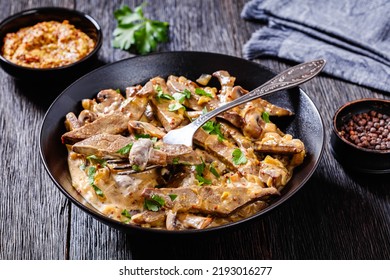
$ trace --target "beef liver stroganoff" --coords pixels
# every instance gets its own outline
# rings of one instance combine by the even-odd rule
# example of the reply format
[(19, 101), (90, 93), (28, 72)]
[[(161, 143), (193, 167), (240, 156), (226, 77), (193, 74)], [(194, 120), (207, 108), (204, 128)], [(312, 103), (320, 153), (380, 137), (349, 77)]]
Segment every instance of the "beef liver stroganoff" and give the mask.
[(83, 111), (76, 115), (72, 112), (67, 114), (65, 124), (68, 131), (62, 135), (62, 141), (68, 148), (68, 161), (73, 187), (92, 205), (106, 216), (122, 222), (140, 226), (172, 230), (199, 229), (216, 226), (246, 218), (267, 207), (273, 197), (278, 196), (291, 177), (294, 168), (304, 162), (305, 148), (302, 141), (282, 132), (274, 123), (269, 120), (269, 116), (289, 116), (292, 112), (261, 99), (257, 99), (232, 109), (205, 124), (194, 136), (194, 148), (181, 145), (164, 144), (161, 139), (168, 131), (184, 126), (205, 112), (216, 108), (248, 92), (235, 83), (235, 77), (222, 70), (212, 74), (221, 83), (221, 88), (207, 86), (210, 75), (203, 75), (196, 83), (184, 77), (170, 76), (166, 79), (155, 77), (142, 86), (138, 85), (127, 87), (125, 96), (115, 89), (102, 89), (95, 98), (82, 100)]

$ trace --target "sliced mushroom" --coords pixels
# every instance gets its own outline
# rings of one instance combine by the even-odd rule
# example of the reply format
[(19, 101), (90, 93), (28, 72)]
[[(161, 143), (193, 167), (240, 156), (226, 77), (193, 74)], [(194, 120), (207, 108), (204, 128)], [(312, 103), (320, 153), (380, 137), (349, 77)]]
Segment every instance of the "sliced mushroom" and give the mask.
[(115, 90), (111, 89), (107, 89), (100, 91), (97, 95), (97, 99), (99, 102), (93, 107), (92, 111), (97, 113), (104, 114), (108, 114), (113, 112), (117, 110), (120, 106), (124, 98), (122, 95)]
[(222, 104), (223, 104), (231, 101), (230, 96), (230, 94), (232, 91), (234, 84), (236, 78), (231, 76), (230, 75), (227, 71), (221, 70), (213, 73), (212, 75), (218, 79), (221, 85), (221, 88), (219, 96), (218, 94), (219, 100)]
[(213, 220), (211, 217), (207, 217), (186, 213), (175, 213), (171, 210), (166, 211), (166, 228), (169, 230), (192, 229), (203, 229), (210, 225)]
[(105, 106), (109, 106), (115, 102), (118, 103), (122, 102), (124, 99), (124, 98), (118, 91), (111, 89), (107, 89), (105, 90), (101, 90), (97, 95), (97, 99), (100, 103), (101, 104)]
[(150, 157), (151, 152), (153, 148), (153, 142), (149, 139), (148, 139), (141, 138), (134, 142), (129, 154), (129, 161), (131, 166), (135, 165), (140, 171), (144, 171), (146, 167)]
[(89, 110), (85, 109), (86, 110), (81, 111), (78, 117), (78, 121), (83, 125), (88, 124), (86, 123), (91, 123), (97, 119), (98, 118), (97, 114)]
[(146, 122), (136, 121), (129, 121), (128, 126), (128, 128), (131, 133), (138, 134), (147, 134), (151, 136), (152, 137), (156, 137), (160, 139), (164, 137), (166, 133), (159, 128), (154, 126), (151, 124)]
[(164, 227), (165, 223), (166, 215), (164, 211), (159, 211), (155, 212), (151, 211), (143, 211), (143, 212), (136, 214), (131, 217), (131, 223), (142, 225), (146, 224), (151, 226), (154, 227)]
[(242, 129), (244, 135), (250, 139), (260, 139), (262, 136), (264, 132), (265, 121), (262, 119), (262, 115), (263, 111), (262, 109), (255, 107), (251, 107), (253, 108), (247, 109), (245, 114), (243, 120), (244, 118), (244, 125)]
[(167, 230), (177, 230), (182, 229), (182, 227), (177, 220), (177, 214), (171, 210), (167, 210), (169, 211), (166, 211), (166, 222), (165, 227), (166, 225)]
[(248, 93), (248, 91), (244, 89), (240, 86), (234, 86), (232, 89), (232, 90), (227, 98), (231, 101), (237, 99), (247, 93)]
[(211, 217), (206, 217), (192, 214), (188, 213), (179, 213), (177, 216), (177, 220), (182, 224), (184, 228), (191, 229), (191, 228), (198, 229), (203, 229), (209, 226), (213, 220)]
[(68, 131), (70, 131), (80, 127), (81, 125), (81, 124), (74, 113), (72, 112), (70, 112), (66, 115), (65, 120), (65, 126)]

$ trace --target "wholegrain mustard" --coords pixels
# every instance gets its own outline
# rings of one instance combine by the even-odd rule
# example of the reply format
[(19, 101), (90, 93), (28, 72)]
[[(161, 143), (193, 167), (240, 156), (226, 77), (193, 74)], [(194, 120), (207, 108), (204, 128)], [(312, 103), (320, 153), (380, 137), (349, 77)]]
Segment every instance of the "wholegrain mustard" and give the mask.
[(27, 67), (36, 68), (52, 68), (59, 67), (71, 64), (87, 56), (95, 48), (95, 42), (86, 34), (71, 24), (66, 19), (62, 22), (52, 21), (46, 21), (38, 23), (33, 26), (23, 28), (14, 33), (8, 33), (4, 38), (4, 42), (2, 50), (2, 55), (8, 60), (16, 64)]

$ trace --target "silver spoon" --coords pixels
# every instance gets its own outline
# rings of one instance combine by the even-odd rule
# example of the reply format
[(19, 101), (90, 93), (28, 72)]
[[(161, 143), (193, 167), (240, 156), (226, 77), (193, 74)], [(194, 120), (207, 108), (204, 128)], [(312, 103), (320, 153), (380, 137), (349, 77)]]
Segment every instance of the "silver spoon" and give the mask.
[(266, 95), (285, 89), (291, 88), (299, 85), (311, 79), (321, 72), (326, 62), (324, 59), (319, 59), (294, 66), (282, 72), (267, 82), (248, 93), (201, 116), (191, 123), (181, 128), (169, 131), (163, 138), (163, 142), (169, 144), (183, 144), (191, 147), (192, 145), (194, 133), (205, 123), (212, 118), (225, 111), (242, 104)]

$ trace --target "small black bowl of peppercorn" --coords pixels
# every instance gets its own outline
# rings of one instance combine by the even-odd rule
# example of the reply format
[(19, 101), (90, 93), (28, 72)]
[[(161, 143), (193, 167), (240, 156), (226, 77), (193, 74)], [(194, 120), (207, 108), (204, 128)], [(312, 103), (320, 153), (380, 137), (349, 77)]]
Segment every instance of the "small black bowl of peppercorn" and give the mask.
[(390, 173), (390, 100), (376, 99), (362, 99), (350, 102), (344, 105), (337, 110), (333, 118), (333, 132), (331, 138), (332, 152), (338, 161), (345, 166), (359, 172), (378, 174)]

